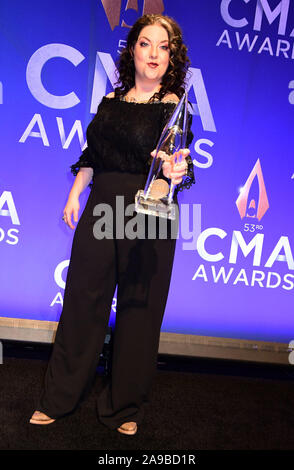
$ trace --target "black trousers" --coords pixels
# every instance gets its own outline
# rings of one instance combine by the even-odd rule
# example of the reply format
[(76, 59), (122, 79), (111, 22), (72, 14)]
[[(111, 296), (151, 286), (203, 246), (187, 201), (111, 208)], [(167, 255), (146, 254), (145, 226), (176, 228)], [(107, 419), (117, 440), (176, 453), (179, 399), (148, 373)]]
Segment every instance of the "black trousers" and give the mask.
[[(124, 196), (124, 207), (133, 203), (137, 189), (144, 188), (147, 175), (113, 172), (107, 172), (96, 175), (87, 203), (75, 230), (65, 289), (63, 307), (51, 356), (45, 376), (44, 387), (37, 408), (53, 418), (61, 417), (73, 411), (87, 392), (93, 380), (106, 335), (114, 292), (117, 285), (117, 302), (113, 346), (111, 374), (97, 399), (97, 411), (99, 420), (109, 428), (114, 429), (127, 421), (142, 422), (145, 407), (149, 401), (149, 395), (153, 378), (156, 371), (160, 332), (167, 299), (172, 269), (176, 239), (171, 233), (171, 222), (168, 221), (168, 239), (153, 238), (146, 239), (122, 237), (118, 221), (122, 214), (121, 207), (117, 210), (117, 196)], [(98, 239), (93, 235), (93, 227), (98, 218), (92, 213), (96, 204), (106, 204), (113, 209), (114, 237)], [(157, 217), (142, 215), (140, 221), (148, 226), (148, 221)], [(127, 216), (124, 221), (129, 222), (133, 217)]]

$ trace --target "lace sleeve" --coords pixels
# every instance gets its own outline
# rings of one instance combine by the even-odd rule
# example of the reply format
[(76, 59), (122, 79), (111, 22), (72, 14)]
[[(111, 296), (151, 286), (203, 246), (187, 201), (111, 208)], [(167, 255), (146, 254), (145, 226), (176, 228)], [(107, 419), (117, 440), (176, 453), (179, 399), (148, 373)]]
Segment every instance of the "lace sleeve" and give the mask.
[[(90, 152), (88, 147), (86, 147), (82, 154), (77, 162), (70, 166), (71, 172), (74, 176), (76, 176), (81, 168), (85, 168), (88, 167), (93, 168), (93, 174), (94, 176), (95, 169), (95, 165), (92, 157), (91, 156)], [(93, 183), (93, 177), (92, 179), (88, 186), (92, 189)]]
[[(191, 156), (189, 155), (186, 159), (188, 166), (187, 175), (184, 177), (182, 182), (176, 186), (175, 193), (182, 191), (185, 189), (189, 189), (195, 182), (194, 169), (194, 165)], [(191, 130), (192, 120), (192, 116), (193, 115), (189, 114), (188, 129), (187, 136), (186, 147), (189, 148), (193, 140), (194, 136)]]
[[(94, 120), (98, 113), (101, 105), (101, 101), (97, 108), (96, 114), (95, 115), (89, 124), (86, 131), (86, 135), (88, 146), (83, 150), (82, 154), (77, 162), (76, 162), (70, 166), (71, 172), (74, 176), (76, 176), (80, 169), (83, 168), (92, 168), (93, 170), (93, 175), (95, 172), (96, 165), (95, 152), (95, 148), (91, 143), (92, 140), (89, 131), (90, 127), (93, 126)], [(92, 186), (92, 181), (88, 186)]]
[(83, 151), (83, 152), (78, 161), (72, 165), (70, 166), (72, 174), (73, 174), (75, 177), (80, 169), (80, 168), (91, 167), (94, 171), (95, 166), (88, 147)]

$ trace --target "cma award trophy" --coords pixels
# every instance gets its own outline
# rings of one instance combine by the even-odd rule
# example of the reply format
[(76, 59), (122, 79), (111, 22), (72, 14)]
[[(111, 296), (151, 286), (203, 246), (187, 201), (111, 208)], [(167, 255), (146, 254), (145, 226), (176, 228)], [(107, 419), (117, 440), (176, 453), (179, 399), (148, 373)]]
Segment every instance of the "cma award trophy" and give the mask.
[[(180, 149), (185, 148), (187, 136), (188, 110), (188, 105), (187, 92), (185, 91), (181, 99), (177, 105), (171, 117), (165, 126), (159, 139), (146, 182), (144, 190), (139, 190), (135, 197), (135, 212), (148, 214), (175, 220), (176, 216), (175, 204), (173, 198), (175, 187), (168, 178), (163, 175), (162, 166), (165, 160), (170, 162), (172, 168), (179, 160), (174, 154)], [(181, 154), (179, 158), (184, 158)]]

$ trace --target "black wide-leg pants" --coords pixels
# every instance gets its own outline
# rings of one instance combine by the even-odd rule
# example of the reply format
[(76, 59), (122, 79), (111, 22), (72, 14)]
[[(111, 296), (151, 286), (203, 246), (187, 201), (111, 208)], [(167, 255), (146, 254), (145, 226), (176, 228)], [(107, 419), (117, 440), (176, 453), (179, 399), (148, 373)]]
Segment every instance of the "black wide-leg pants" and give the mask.
[[(142, 422), (156, 368), (161, 326), (168, 294), (176, 241), (174, 222), (167, 221), (167, 237), (159, 238), (159, 228), (155, 238), (143, 238), (122, 236), (122, 199), (125, 207), (133, 203), (137, 190), (145, 187), (146, 175), (114, 172), (95, 174), (94, 182), (86, 205), (75, 230), (69, 267), (67, 276), (63, 307), (58, 326), (52, 353), (45, 376), (44, 385), (37, 409), (54, 418), (61, 417), (74, 410), (92, 383), (104, 343), (109, 320), (114, 292), (117, 285), (117, 305), (113, 343), (111, 375), (97, 398), (97, 411), (99, 420), (112, 430), (127, 421)], [(99, 204), (100, 208), (108, 208), (98, 213), (108, 217), (103, 227), (108, 238), (97, 239), (93, 232), (94, 225), (99, 218), (93, 214), (94, 207)], [(146, 237), (151, 219), (158, 221), (157, 217), (133, 213), (140, 222), (144, 224)], [(108, 223), (111, 212), (113, 212), (113, 231)], [(123, 219), (127, 223), (134, 219), (128, 215)], [(118, 207), (116, 196), (125, 196), (120, 198)], [(132, 233), (136, 232), (135, 224)]]

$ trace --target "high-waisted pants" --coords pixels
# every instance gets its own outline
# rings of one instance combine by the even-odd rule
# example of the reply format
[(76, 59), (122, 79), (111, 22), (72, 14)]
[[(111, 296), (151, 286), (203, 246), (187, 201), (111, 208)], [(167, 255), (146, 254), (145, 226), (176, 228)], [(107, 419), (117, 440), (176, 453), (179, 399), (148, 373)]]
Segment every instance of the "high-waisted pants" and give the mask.
[[(39, 400), (38, 409), (52, 418), (58, 418), (72, 412), (81, 400), (93, 381), (106, 335), (114, 293), (117, 286), (117, 305), (112, 348), (112, 360), (110, 377), (96, 400), (98, 419), (111, 430), (128, 421), (142, 422), (145, 407), (149, 400), (151, 385), (156, 369), (161, 326), (167, 299), (173, 262), (176, 239), (169, 231), (169, 238), (135, 238), (123, 237), (116, 218), (122, 216), (121, 204), (117, 212), (117, 196), (124, 196), (124, 208), (133, 203), (137, 190), (145, 187), (146, 175), (115, 172), (105, 172), (96, 174), (86, 205), (75, 230), (64, 295), (63, 307), (58, 326), (52, 352), (44, 379), (44, 387)], [(112, 207), (114, 227), (112, 238), (109, 224), (105, 230), (109, 238), (97, 239), (93, 233), (94, 224), (99, 218), (92, 213), (97, 204), (106, 204)], [(141, 214), (141, 221), (146, 222), (148, 216)], [(130, 221), (133, 217), (125, 217), (125, 222)], [(169, 229), (171, 221), (167, 220)]]

